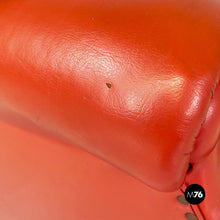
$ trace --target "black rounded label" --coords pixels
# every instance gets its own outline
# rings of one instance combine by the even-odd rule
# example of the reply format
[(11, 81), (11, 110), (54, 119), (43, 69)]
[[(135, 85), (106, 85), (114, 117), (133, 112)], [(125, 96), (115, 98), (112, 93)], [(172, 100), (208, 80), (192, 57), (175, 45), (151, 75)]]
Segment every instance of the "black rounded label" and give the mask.
[(186, 188), (185, 193), (185, 199), (191, 204), (195, 204), (193, 205), (199, 204), (204, 200), (205, 196), (205, 191), (203, 187), (197, 184), (194, 184), (190, 185)]

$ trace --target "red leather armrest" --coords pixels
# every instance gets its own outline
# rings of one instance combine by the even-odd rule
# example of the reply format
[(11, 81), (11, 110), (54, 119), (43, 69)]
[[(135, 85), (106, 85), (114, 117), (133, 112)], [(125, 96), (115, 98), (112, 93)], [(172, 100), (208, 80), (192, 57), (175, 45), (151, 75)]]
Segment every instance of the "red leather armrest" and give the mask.
[(210, 103), (219, 79), (220, 43), (219, 3), (215, 1), (163, 1), (104, 1), (94, 0), (80, 1), (20, 0), (1, 3), (0, 24), (0, 113), (3, 120), (13, 120), (22, 125), (30, 123), (34, 124), (44, 131), (54, 135), (84, 149), (116, 166), (134, 176), (154, 188), (161, 190), (175, 190), (183, 183), (190, 159), (194, 152), (195, 141), (206, 118)]

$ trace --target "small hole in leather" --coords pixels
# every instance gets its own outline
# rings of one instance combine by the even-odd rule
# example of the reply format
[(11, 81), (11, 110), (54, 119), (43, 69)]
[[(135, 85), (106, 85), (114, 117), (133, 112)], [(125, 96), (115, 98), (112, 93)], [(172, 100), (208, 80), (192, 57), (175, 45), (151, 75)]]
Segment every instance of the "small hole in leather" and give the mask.
[(107, 87), (110, 88), (112, 87), (111, 83), (106, 83)]

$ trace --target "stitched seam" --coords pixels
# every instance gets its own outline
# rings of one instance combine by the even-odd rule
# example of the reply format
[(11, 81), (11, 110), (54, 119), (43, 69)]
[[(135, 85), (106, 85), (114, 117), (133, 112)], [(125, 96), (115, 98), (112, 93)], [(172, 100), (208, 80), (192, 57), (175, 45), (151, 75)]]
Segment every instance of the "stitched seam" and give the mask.
[[(198, 208), (199, 213), (203, 219), (204, 220), (206, 220), (205, 216), (204, 215), (204, 214), (199, 206), (200, 205), (196, 205)], [(197, 214), (193, 206), (191, 205), (193, 204), (189, 204), (190, 207), (193, 213), (194, 214), (199, 218), (197, 215)], [(182, 186), (180, 189), (180, 190), (183, 194), (184, 196), (185, 192), (183, 188)], [(186, 187), (185, 183), (184, 184)]]

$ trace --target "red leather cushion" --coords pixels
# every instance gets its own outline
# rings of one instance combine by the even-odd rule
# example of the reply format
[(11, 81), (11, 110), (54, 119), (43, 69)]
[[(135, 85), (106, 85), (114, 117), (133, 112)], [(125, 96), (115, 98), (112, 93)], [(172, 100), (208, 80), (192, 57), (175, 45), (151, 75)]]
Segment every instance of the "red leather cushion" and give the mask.
[(15, 123), (22, 120), (21, 126), (30, 122), (38, 126), (42, 131), (46, 131), (88, 151), (127, 172), (154, 188), (161, 190), (175, 190), (182, 184), (194, 149), (195, 140), (206, 117), (213, 94), (219, 78), (220, 44), (219, 5), (217, 1), (178, 0), (166, 1), (109, 1), (89, 0), (85, 1), (51, 0), (20, 0), (1, 3), (0, 22), (1, 29), (0, 40), (0, 101), (1, 117), (5, 120), (13, 119)]
[(158, 220), (165, 219), (171, 219), (186, 220), (185, 213), (193, 213), (192, 209), (189, 205), (183, 205), (177, 201), (177, 197), (183, 195), (180, 189), (170, 193), (165, 193), (159, 192), (141, 183), (125, 173), (117, 169), (109, 164), (74, 146), (69, 146), (15, 127), (4, 123), (0, 122), (0, 174), (1, 178), (0, 185), (0, 219), (7, 220), (15, 220), (19, 219), (26, 220), (115, 220), (132, 220), (136, 219), (141, 220), (151, 219)]

